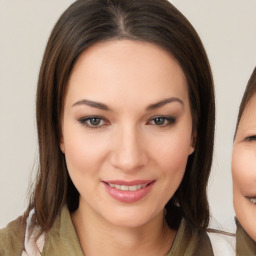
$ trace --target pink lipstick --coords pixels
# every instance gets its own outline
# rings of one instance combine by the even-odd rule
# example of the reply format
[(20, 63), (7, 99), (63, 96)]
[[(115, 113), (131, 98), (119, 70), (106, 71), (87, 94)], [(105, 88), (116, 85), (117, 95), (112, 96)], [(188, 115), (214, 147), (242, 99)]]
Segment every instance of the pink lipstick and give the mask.
[(104, 187), (105, 185), (106, 190), (109, 194), (111, 196), (115, 199), (121, 202), (130, 203), (136, 202), (144, 197), (149, 193), (153, 186), (155, 182), (154, 180), (144, 180), (126, 181), (116, 180), (112, 180), (110, 181), (103, 181)]

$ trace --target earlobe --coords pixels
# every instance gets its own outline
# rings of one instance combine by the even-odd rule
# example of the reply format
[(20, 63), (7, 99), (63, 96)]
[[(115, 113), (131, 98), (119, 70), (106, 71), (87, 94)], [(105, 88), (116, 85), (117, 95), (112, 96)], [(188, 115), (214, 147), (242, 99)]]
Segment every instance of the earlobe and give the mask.
[(195, 149), (196, 148), (191, 145), (189, 151), (189, 155), (191, 155), (194, 151)]
[(65, 154), (65, 149), (63, 137), (61, 137), (60, 140), (60, 148), (63, 154)]
[(194, 132), (191, 138), (191, 143), (189, 151), (189, 155), (190, 155), (194, 152), (197, 140), (197, 134), (198, 133)]

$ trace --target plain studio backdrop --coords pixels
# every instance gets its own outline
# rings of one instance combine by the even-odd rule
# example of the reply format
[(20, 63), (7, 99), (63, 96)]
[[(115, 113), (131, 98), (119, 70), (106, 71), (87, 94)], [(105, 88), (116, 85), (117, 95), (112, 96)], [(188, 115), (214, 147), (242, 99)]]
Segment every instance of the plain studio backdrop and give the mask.
[[(7, 223), (23, 213), (27, 204), (27, 195), (28, 187), (35, 174), (37, 163), (37, 143), (35, 119), (35, 96), (38, 73), (46, 43), (53, 26), (61, 14), (73, 1), (69, 0), (0, 0), (0, 210), (0, 228), (4, 227)], [(172, 2), (191, 22), (199, 34), (205, 46), (212, 67), (216, 91), (216, 132), (214, 157), (212, 171), (208, 187), (210, 207), (212, 218), (212, 226), (231, 231), (235, 231), (232, 195), (231, 160), (232, 144), (238, 108), (245, 86), (256, 63), (256, 21), (255, 16), (256, 0), (218, 0), (214, 1), (196, 0), (173, 0)]]

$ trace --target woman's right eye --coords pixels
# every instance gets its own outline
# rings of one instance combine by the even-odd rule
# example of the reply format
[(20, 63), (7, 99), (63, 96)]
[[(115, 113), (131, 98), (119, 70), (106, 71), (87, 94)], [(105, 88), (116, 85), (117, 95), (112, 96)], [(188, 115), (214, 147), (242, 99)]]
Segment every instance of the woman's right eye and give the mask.
[(94, 116), (90, 117), (87, 117), (79, 119), (79, 122), (83, 125), (84, 125), (89, 128), (93, 129), (98, 128), (100, 128), (106, 125), (108, 125), (108, 123), (106, 119), (102, 117)]

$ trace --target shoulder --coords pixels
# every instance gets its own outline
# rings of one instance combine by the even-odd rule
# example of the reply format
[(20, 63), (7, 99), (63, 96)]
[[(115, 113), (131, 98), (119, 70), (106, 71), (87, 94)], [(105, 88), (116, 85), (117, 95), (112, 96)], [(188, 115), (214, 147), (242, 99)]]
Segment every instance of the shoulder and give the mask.
[(236, 232), (236, 247), (237, 255), (256, 255), (256, 243), (248, 234), (241, 225), (237, 219), (236, 220), (237, 229)]
[(0, 255), (2, 256), (13, 255), (13, 256), (17, 255), (21, 255), (23, 248), (25, 233), (26, 225), (22, 216), (20, 216), (20, 217), (13, 221), (9, 223), (6, 227), (6, 228), (0, 230)]
[(236, 239), (234, 234), (228, 234), (217, 231), (210, 231), (212, 232), (207, 232), (207, 234), (211, 242), (211, 243), (213, 250), (215, 256), (220, 256), (224, 255), (228, 256), (235, 255), (235, 245)]

